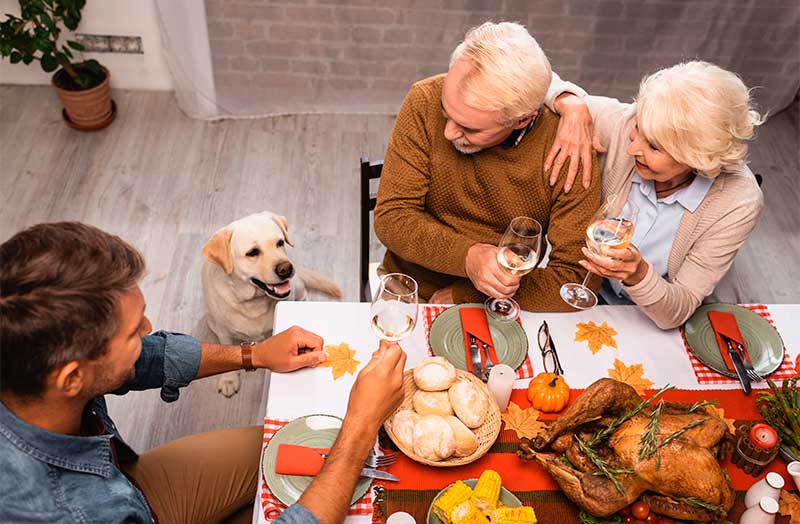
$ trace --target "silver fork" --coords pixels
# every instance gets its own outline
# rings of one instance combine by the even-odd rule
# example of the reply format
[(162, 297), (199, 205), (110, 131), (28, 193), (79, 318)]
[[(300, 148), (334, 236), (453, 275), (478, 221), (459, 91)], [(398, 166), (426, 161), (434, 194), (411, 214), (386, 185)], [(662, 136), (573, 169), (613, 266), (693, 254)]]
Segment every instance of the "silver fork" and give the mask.
[(397, 452), (387, 452), (384, 454), (379, 456), (377, 455), (370, 455), (365, 462), (368, 467), (373, 468), (377, 468), (386, 467), (395, 463), (397, 459)]
[(740, 353), (741, 359), (744, 365), (746, 373), (748, 377), (751, 381), (764, 381), (763, 377), (758, 374), (754, 368), (741, 344), (735, 342), (738, 352)]
[[(379, 456), (373, 455), (368, 456), (365, 462), (365, 465), (370, 468), (375, 468), (386, 467), (396, 462), (397, 458), (397, 452), (388, 452), (383, 455)], [(323, 459), (327, 459), (329, 455), (328, 453), (320, 453)]]
[(490, 372), (494, 364), (492, 362), (490, 357), (489, 348), (488, 344), (482, 342), (482, 348), (485, 354), (486, 359), (486, 363), (484, 369), (482, 380), (483, 382), (487, 382), (489, 377)]

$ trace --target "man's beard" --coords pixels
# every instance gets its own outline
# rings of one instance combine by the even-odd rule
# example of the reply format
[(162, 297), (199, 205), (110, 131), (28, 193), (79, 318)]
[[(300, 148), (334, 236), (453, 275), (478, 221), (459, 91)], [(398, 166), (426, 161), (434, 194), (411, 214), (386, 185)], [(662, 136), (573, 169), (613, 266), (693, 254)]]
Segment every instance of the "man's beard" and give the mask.
[(451, 140), (451, 142), (458, 151), (463, 154), (474, 154), (481, 151), (484, 148), (477, 146), (459, 140)]
[(132, 367), (124, 376), (112, 376), (107, 370), (103, 370), (101, 374), (92, 386), (91, 396), (92, 398), (105, 395), (118, 390), (132, 381), (135, 377), (135, 368)]

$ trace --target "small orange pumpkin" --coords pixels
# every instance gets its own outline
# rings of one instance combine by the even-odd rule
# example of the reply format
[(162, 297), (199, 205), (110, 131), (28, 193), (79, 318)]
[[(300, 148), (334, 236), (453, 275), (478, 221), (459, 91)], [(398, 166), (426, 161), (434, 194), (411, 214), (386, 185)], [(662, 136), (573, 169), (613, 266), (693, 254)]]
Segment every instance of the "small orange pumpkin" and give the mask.
[(528, 390), (528, 397), (534, 408), (540, 411), (548, 413), (561, 411), (568, 404), (570, 396), (570, 388), (561, 376), (553, 373), (540, 373), (530, 382)]

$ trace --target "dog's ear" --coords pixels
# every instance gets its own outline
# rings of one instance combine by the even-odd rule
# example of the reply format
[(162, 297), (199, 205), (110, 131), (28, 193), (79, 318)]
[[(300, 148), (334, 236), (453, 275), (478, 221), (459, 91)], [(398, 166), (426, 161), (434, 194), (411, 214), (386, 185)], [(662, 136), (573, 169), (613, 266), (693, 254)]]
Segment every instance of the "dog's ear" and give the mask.
[(207, 242), (202, 249), (201, 254), (209, 260), (216, 263), (222, 267), (226, 274), (230, 274), (233, 269), (233, 260), (230, 247), (230, 243), (233, 231), (229, 228), (225, 228), (216, 232)]
[(278, 225), (282, 232), (286, 243), (293, 247), (293, 244), (290, 240), (288, 236), (288, 224), (287, 220), (284, 216), (273, 214), (272, 217), (273, 221)]

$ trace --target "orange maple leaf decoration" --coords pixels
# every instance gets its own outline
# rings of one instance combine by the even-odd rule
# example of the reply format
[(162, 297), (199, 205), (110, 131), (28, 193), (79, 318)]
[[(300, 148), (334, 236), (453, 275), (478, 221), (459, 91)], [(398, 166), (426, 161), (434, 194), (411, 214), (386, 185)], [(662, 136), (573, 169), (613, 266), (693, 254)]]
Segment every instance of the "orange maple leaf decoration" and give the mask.
[(576, 323), (577, 330), (575, 336), (575, 341), (587, 341), (591, 352), (595, 354), (605, 345), (613, 348), (617, 348), (617, 344), (614, 338), (617, 332), (614, 328), (608, 325), (605, 321), (599, 326), (592, 321), (586, 323)]
[(512, 402), (508, 405), (507, 411), (501, 414), (502, 419), (505, 423), (505, 429), (514, 430), (518, 438), (527, 438), (532, 439), (539, 435), (545, 428), (545, 424), (538, 420), (540, 412), (532, 407), (522, 410), (516, 403)]
[(627, 384), (633, 387), (639, 395), (643, 394), (645, 390), (651, 388), (654, 383), (650, 380), (643, 377), (643, 368), (642, 364), (633, 364), (627, 367), (620, 359), (615, 359), (613, 368), (608, 369), (608, 377)]
[(727, 426), (731, 434), (736, 434), (736, 429), (734, 423), (734, 419), (725, 418), (724, 413), (724, 409), (720, 408), (710, 404), (705, 407), (707, 413), (712, 414), (716, 416), (722, 420)]
[(331, 367), (334, 381), (341, 377), (346, 373), (354, 374), (360, 361), (353, 359), (356, 351), (350, 348), (346, 342), (338, 345), (328, 345), (323, 348), (327, 355), (327, 359), (319, 366)]
[(800, 524), (800, 496), (783, 490), (781, 490), (779, 502), (779, 508), (778, 512), (782, 515), (791, 517), (790, 524)]

